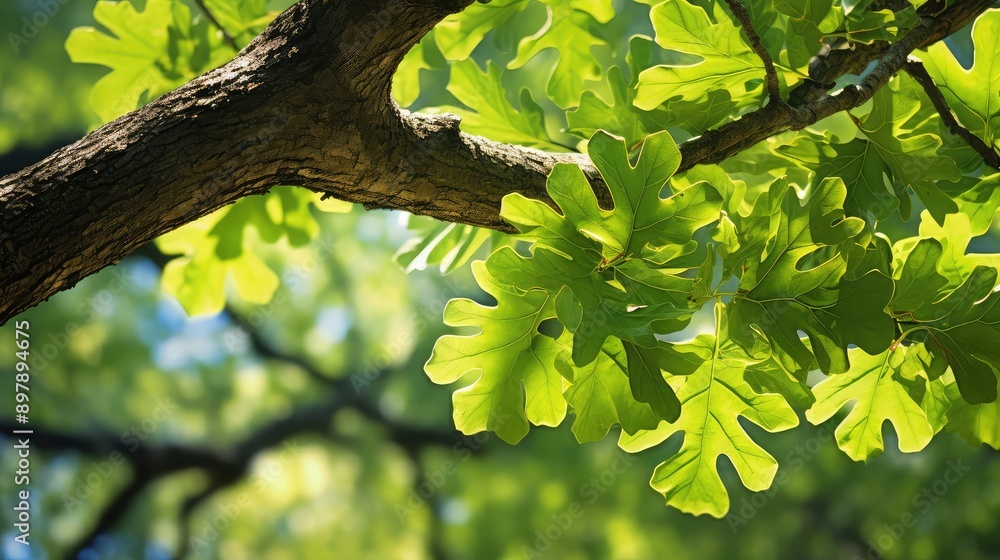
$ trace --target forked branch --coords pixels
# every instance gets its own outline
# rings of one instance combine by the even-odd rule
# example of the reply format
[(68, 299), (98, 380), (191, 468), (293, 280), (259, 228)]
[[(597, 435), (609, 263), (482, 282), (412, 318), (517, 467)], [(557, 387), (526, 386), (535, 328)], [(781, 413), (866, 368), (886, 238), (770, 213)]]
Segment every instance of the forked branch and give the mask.
[[(403, 56), (439, 21), (471, 4), (471, 0), (300, 0), (274, 22), (230, 63), (204, 75), (101, 128), (34, 165), (0, 180), (0, 323), (124, 257), (159, 236), (244, 197), (263, 194), (276, 185), (298, 185), (371, 208), (394, 208), (450, 221), (503, 230), (511, 229), (499, 216), (501, 198), (514, 191), (544, 200), (546, 176), (557, 162), (580, 164), (603, 200), (607, 194), (600, 177), (585, 155), (549, 153), (495, 142), (460, 132), (456, 116), (427, 116), (400, 111), (390, 96), (392, 77)], [(920, 22), (895, 44), (878, 43), (827, 53), (810, 67), (810, 80), (790, 91), (788, 103), (773, 103), (682, 144), (682, 171), (700, 163), (718, 163), (775, 134), (801, 128), (867, 101), (905, 62), (909, 53), (955, 32), (992, 4), (993, 0), (966, 0)], [(877, 58), (880, 63), (856, 86), (828, 95), (829, 84), (844, 73), (859, 73)], [(778, 78), (751, 26), (743, 26), (768, 69), (768, 91), (773, 93)], [(743, 6), (733, 1), (734, 13)]]

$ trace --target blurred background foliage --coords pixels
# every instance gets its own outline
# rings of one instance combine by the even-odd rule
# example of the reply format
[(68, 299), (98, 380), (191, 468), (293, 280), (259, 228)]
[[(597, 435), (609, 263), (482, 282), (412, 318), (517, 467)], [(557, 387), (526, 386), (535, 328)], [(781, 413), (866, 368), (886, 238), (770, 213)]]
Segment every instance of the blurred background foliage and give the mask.
[[(11, 476), (0, 477), (4, 558), (157, 559), (174, 557), (241, 559), (346, 558), (396, 559), (646, 558), (1000, 558), (1000, 464), (988, 448), (975, 449), (954, 435), (938, 437), (919, 455), (900, 454), (886, 429), (887, 452), (868, 464), (853, 463), (829, 441), (834, 423), (769, 436), (767, 446), (781, 464), (774, 488), (758, 495), (744, 489), (727, 463), (721, 468), (734, 505), (727, 519), (694, 518), (667, 507), (646, 482), (659, 458), (656, 450), (631, 458), (616, 449), (614, 435), (595, 445), (576, 445), (568, 427), (535, 430), (517, 447), (484, 434), (465, 438), (452, 430), (450, 389), (433, 386), (420, 369), (435, 339), (445, 331), (440, 320), (445, 301), (456, 296), (484, 300), (463, 264), (489, 236), (472, 230), (433, 252), (433, 243), (411, 242), (401, 214), (335, 207), (331, 214), (307, 193), (295, 191), (314, 231), (303, 241), (280, 219), (282, 235), (270, 235), (259, 220), (240, 223), (240, 249), (267, 265), (277, 281), (257, 300), (230, 276), (227, 297), (205, 305), (206, 316), (191, 319), (174, 296), (164, 292), (166, 253), (184, 253), (168, 242), (147, 249), (19, 317), (31, 321), (33, 458), (31, 549), (15, 543), (10, 519), (15, 491)], [(71, 0), (20, 48), (0, 47), (0, 165), (5, 173), (25, 166), (103, 122), (90, 91), (107, 70), (70, 61), (64, 46), (72, 28), (93, 24), (94, 0)], [(544, 52), (516, 72), (504, 71), (501, 97), (527, 111), (537, 102), (543, 125), (533, 137), (547, 149), (573, 149), (579, 140), (546, 92), (552, 52)], [(475, 109), (451, 76), (439, 42), (425, 41), (405, 92), (412, 109), (456, 106), (475, 132)], [(517, 59), (517, 39), (545, 20), (544, 6), (535, 2), (472, 53), (479, 71)], [(600, 27), (608, 43), (593, 50), (602, 67), (627, 63), (621, 38), (648, 29), (647, 7), (629, 2), (629, 14)], [(248, 41), (261, 14), (281, 9), (281, 3), (257, 1), (243, 14), (228, 14), (235, 41)], [(14, 33), (40, 10), (36, 0), (13, 0), (0, 5), (1, 30)], [(414, 219), (412, 230), (447, 237), (449, 227)], [(146, 97), (191, 78), (182, 71), (145, 92)], [(2, 473), (15, 471), (11, 440), (3, 440)], [(997, 251), (1000, 239), (995, 231), (977, 240), (978, 249)], [(12, 370), (13, 353), (2, 352), (0, 370)], [(179, 3), (205, 25), (196, 2)], [(586, 88), (607, 93), (608, 82), (594, 80)], [(446, 276), (424, 265), (429, 260), (454, 273)], [(210, 33), (205, 39), (224, 50), (224, 40)], [(969, 44), (960, 36), (951, 45), (960, 52)], [(5, 326), (4, 340), (13, 340), (13, 325)], [(916, 222), (897, 227), (913, 232)], [(12, 402), (8, 383), (3, 398)]]

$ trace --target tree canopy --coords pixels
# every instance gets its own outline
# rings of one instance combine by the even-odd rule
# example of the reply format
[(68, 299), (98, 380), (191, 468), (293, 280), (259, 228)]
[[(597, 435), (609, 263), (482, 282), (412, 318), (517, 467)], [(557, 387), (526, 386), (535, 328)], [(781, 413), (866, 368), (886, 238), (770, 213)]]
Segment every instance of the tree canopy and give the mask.
[[(106, 67), (89, 90), (92, 133), (0, 181), (0, 322), (47, 311), (27, 309), (138, 251), (156, 283), (192, 317), (212, 315), (236, 325), (236, 345), (300, 369), (324, 390), (324, 398), (259, 431), (244, 431), (229, 457), (189, 449), (157, 468), (158, 447), (140, 446), (126, 496), (169, 474), (201, 467), (214, 482), (182, 506), (186, 516), (214, 494), (242, 479), (253, 456), (350, 408), (379, 426), (404, 450), (469, 445), (464, 437), (489, 434), (513, 445), (540, 427), (568, 426), (577, 443), (603, 442), (615, 430), (618, 449), (601, 448), (629, 465), (639, 456), (654, 489), (677, 511), (733, 520), (745, 490), (764, 493), (779, 483), (782, 460), (799, 465), (777, 432), (832, 429), (832, 441), (851, 461), (866, 462), (892, 447), (910, 454), (953, 432), (975, 446), (1000, 447), (1000, 263), (994, 221), (1000, 200), (1000, 18), (992, 0), (490, 0), (321, 1), (150, 0), (95, 3), (94, 22), (69, 31), (64, 48), (73, 62)], [(402, 345), (436, 385), (456, 385), (451, 405), (458, 432), (410, 426), (361, 395), (389, 364), (330, 378), (325, 369), (359, 369), (365, 358), (334, 356), (314, 347), (345, 341), (321, 332), (337, 320), (309, 317), (309, 309), (375, 306), (387, 314), (366, 329), (382, 332), (396, 298), (414, 304), (423, 281), (454, 297), (423, 325)], [(356, 206), (406, 211), (407, 241), (392, 240)], [(253, 313), (291, 317), (301, 325), (263, 337)], [(79, 551), (121, 519), (134, 496), (104, 514)], [(416, 287), (385, 271), (386, 245), (399, 245), (393, 259)], [(85, 451), (105, 449), (58, 433), (52, 441)], [(0, 149), (18, 144), (16, 133), (0, 125)], [(14, 53), (31, 43), (9, 34)], [(362, 287), (347, 267), (368, 271)], [(871, 551), (855, 534), (851, 550)]]

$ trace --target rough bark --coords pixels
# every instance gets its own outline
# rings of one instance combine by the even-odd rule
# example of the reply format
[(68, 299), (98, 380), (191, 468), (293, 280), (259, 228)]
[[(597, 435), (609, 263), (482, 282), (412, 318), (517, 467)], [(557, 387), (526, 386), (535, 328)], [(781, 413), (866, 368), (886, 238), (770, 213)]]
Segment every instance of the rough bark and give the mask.
[[(262, 194), (276, 185), (299, 185), (371, 208), (397, 208), (442, 219), (505, 230), (510, 228), (498, 216), (501, 198), (512, 191), (543, 198), (546, 175), (557, 162), (581, 164), (603, 200), (607, 198), (596, 171), (584, 155), (547, 153), (498, 143), (459, 132), (456, 116), (424, 116), (401, 111), (390, 98), (391, 78), (403, 55), (440, 20), (470, 4), (473, 0), (302, 0), (280, 16), (233, 61), (124, 116), (32, 166), (0, 180), (0, 323), (122, 258), (158, 236), (246, 196)], [(682, 169), (722, 160), (774, 134), (809, 125), (822, 117), (863, 103), (900, 68), (909, 52), (956, 31), (993, 2), (968, 0), (935, 17), (925, 17), (911, 33), (896, 44), (854, 49), (849, 57), (826, 55), (810, 82), (793, 91), (789, 103), (773, 100), (766, 107), (681, 145)], [(881, 57), (881, 62), (861, 86), (827, 96), (830, 81)]]

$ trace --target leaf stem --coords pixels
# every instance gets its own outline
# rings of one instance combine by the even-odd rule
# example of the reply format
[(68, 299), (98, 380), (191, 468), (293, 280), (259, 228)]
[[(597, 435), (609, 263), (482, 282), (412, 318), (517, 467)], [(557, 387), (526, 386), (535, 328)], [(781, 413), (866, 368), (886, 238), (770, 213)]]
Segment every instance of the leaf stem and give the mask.
[(919, 325), (905, 331), (901, 333), (901, 335), (892, 342), (889, 348), (890, 351), (895, 351), (907, 336), (916, 331), (921, 330), (926, 330), (927, 327)]

